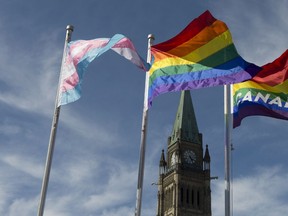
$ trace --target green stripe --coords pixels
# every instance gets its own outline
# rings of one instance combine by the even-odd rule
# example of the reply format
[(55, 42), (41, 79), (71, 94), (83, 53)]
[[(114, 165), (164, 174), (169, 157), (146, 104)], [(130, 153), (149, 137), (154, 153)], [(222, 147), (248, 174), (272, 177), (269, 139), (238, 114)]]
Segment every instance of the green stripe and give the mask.
[(203, 65), (207, 65), (211, 67), (216, 67), (235, 58), (239, 56), (235, 47), (234, 44), (230, 44), (230, 45), (220, 50), (212, 55), (211, 55), (204, 59), (198, 62), (198, 63)]
[[(264, 97), (268, 94), (270, 94), (269, 99), (276, 99), (274, 98), (278, 97), (280, 98), (282, 102), (287, 102), (287, 94), (283, 93), (276, 93), (263, 90), (252, 88), (242, 88), (234, 93), (233, 98), (233, 104), (235, 105), (239, 99), (243, 99), (248, 92), (250, 91), (253, 99), (252, 99), (254, 102), (254, 99), (258, 93), (261, 93)], [(236, 97), (238, 93), (241, 93), (241, 96), (236, 99)]]
[(181, 65), (176, 65), (160, 68), (154, 71), (152, 75), (150, 76), (150, 80), (152, 81), (157, 78), (164, 75), (173, 75), (186, 73), (190, 72), (194, 72), (211, 69), (216, 67), (237, 57), (239, 56), (233, 44), (231, 44), (225, 48), (202, 60), (196, 64), (192, 63), (193, 64)]

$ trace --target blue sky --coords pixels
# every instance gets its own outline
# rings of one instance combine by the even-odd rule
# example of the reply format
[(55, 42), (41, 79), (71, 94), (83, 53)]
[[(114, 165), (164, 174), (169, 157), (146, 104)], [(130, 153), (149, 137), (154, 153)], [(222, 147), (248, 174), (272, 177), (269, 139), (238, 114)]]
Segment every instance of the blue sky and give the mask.
[[(192, 20), (208, 9), (216, 18), (226, 22), (231, 32), (237, 49), (244, 59), (259, 65), (272, 61), (283, 53), (287, 48), (288, 23), (287, 18), (288, 0), (253, 0), (231, 1), (226, 0), (162, 1), (135, 1), (129, 0), (121, 1), (65, 0), (59, 1), (12, 0), (1, 2), (0, 15), (0, 145), (0, 215), (9, 216), (27, 216), (36, 215), (48, 144), (65, 35), (65, 28), (69, 23), (75, 26), (71, 40), (110, 37), (117, 33), (122, 33), (131, 39), (140, 54), (145, 58), (147, 50), (147, 34), (154, 33), (156, 43), (164, 41), (174, 36)], [(79, 101), (62, 107), (61, 112), (44, 215), (49, 216), (134, 216), (138, 169), (139, 152), (145, 73), (123, 58), (111, 51), (104, 54), (90, 65), (83, 84), (83, 96)], [(241, 126), (233, 131), (233, 204), (234, 216), (250, 215), (259, 216), (282, 216), (288, 213), (288, 173), (287, 122), (265, 117), (249, 117), (244, 120)], [(223, 87), (211, 88), (191, 91), (199, 129), (203, 134), (204, 143), (209, 145), (211, 157), (211, 171), (213, 176), (219, 176), (219, 179), (212, 182), (212, 211), (214, 216), (222, 216), (224, 212), (224, 158)], [(158, 180), (158, 167), (161, 150), (166, 149), (167, 139), (171, 132), (177, 109), (180, 93), (169, 93), (155, 99), (149, 114), (142, 211), (143, 216), (156, 215), (157, 200), (157, 187), (150, 185)]]

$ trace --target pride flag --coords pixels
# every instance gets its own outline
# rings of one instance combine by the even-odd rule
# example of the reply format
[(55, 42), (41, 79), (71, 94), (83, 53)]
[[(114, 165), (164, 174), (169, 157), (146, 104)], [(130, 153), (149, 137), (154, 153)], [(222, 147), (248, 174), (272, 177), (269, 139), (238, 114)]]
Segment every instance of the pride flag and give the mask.
[(274, 61), (263, 66), (261, 71), (251, 80), (241, 83), (233, 85), (233, 128), (240, 126), (242, 119), (248, 116), (258, 115), (265, 116), (273, 117), (274, 118), (288, 120), (288, 50), (286, 50), (281, 56)]
[(125, 36), (120, 34), (116, 34), (111, 38), (100, 38), (92, 40), (82, 40), (72, 41), (68, 44), (65, 55), (61, 71), (60, 83), (58, 99), (58, 106), (66, 104), (73, 102), (77, 100), (81, 97), (81, 85), (83, 80), (83, 76), (90, 62), (91, 62), (97, 57), (98, 57), (110, 49), (111, 49), (124, 57), (129, 60), (137, 66), (142, 69), (146, 71), (148, 67), (146, 62), (139, 56), (132, 42)]
[(241, 82), (250, 79), (261, 69), (257, 66), (247, 62), (239, 56), (233, 43), (231, 34), (225, 23), (214, 18), (208, 10), (190, 23), (184, 30), (170, 40), (164, 42), (151, 47), (151, 52), (154, 58), (149, 73), (149, 83), (148, 102), (150, 107), (152, 104), (152, 100), (157, 96), (163, 93), (174, 91), (189, 90), (194, 89), (228, 84)]

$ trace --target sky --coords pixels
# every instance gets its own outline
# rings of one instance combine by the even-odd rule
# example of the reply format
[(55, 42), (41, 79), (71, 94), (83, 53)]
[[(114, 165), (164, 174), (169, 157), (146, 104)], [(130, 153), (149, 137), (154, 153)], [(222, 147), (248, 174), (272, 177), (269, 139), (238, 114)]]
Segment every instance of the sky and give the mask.
[[(0, 216), (29, 216), (37, 214), (41, 186), (46, 158), (65, 37), (65, 29), (68, 24), (75, 26), (71, 40), (111, 37), (117, 33), (123, 34), (131, 39), (140, 55), (146, 58), (147, 48), (147, 34), (154, 34), (156, 43), (165, 41), (176, 35), (191, 21), (208, 9), (216, 18), (225, 22), (231, 31), (234, 43), (239, 53), (245, 60), (260, 65), (273, 61), (287, 49), (288, 21), (287, 17), (288, 0), (205, 0), (153, 1), (111, 0), (99, 1), (52, 0), (48, 1), (30, 0), (1, 1), (0, 14), (0, 193)], [(83, 95), (79, 101), (61, 107), (61, 110), (44, 213), (45, 216), (133, 216), (135, 208), (138, 171), (141, 126), (143, 105), (145, 73), (125, 59), (110, 50), (90, 64), (83, 83)], [(233, 130), (232, 174), (233, 216), (251, 215), (256, 216), (282, 216), (288, 213), (288, 174), (287, 121), (264, 117), (246, 117), (239, 128)], [(192, 98), (200, 132), (203, 134), (203, 145), (209, 144), (211, 160), (211, 175), (220, 177), (211, 182), (212, 196), (212, 216), (224, 216), (224, 142), (223, 87), (216, 87), (191, 91)], [(167, 139), (171, 133), (180, 97), (180, 92), (163, 94), (155, 99), (152, 107), (149, 111), (142, 209), (142, 216), (156, 215), (157, 203), (157, 187), (150, 185), (158, 180), (158, 166), (162, 148), (167, 150)]]

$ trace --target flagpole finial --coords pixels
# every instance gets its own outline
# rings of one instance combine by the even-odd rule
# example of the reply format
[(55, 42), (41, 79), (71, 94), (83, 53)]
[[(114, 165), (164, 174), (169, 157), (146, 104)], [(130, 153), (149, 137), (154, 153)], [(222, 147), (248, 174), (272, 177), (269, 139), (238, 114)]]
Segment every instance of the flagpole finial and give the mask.
[(153, 34), (149, 34), (148, 37), (148, 39), (150, 39), (154, 40), (155, 38)]
[(74, 26), (72, 25), (67, 25), (66, 30), (74, 31), (72, 30), (74, 30)]

